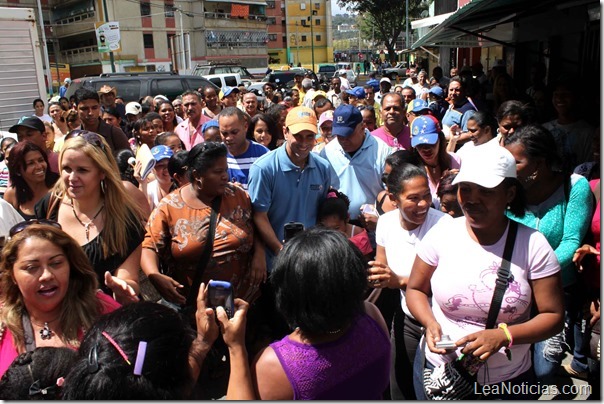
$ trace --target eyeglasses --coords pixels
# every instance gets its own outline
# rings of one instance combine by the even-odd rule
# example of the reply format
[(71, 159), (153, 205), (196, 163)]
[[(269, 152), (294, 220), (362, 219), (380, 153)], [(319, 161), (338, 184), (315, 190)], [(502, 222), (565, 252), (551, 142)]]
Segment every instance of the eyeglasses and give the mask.
[(18, 223), (12, 227), (9, 231), (9, 238), (13, 237), (24, 230), (28, 227), (35, 224), (42, 225), (46, 225), (54, 227), (60, 229), (62, 229), (61, 225), (57, 222), (53, 220), (47, 219), (32, 219)]
[(358, 105), (357, 108), (360, 111), (366, 110), (375, 112), (375, 110), (373, 106), (367, 105)]
[(85, 139), (89, 143), (96, 147), (100, 148), (101, 150), (105, 151), (105, 147), (102, 139), (100, 135), (94, 132), (89, 131), (80, 129), (74, 129), (68, 133), (65, 137), (64, 141), (77, 137), (81, 137)]

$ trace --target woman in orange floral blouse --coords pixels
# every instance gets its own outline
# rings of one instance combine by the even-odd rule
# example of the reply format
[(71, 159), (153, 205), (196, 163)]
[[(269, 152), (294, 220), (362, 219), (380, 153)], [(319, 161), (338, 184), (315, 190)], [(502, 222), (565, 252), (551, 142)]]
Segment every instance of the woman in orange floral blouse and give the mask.
[(236, 296), (249, 301), (256, 297), (260, 283), (266, 279), (266, 268), (263, 249), (254, 233), (251, 202), (247, 193), (242, 189), (229, 183), (225, 146), (215, 142), (205, 142), (192, 148), (187, 159), (188, 173), (191, 183), (179, 188), (163, 198), (150, 216), (144, 241), (141, 262), (142, 269), (165, 300), (178, 304), (184, 304), (207, 241), (212, 205), (215, 198), (221, 197), (220, 207), (217, 217), (213, 252), (201, 279), (206, 285), (210, 279), (232, 282)]

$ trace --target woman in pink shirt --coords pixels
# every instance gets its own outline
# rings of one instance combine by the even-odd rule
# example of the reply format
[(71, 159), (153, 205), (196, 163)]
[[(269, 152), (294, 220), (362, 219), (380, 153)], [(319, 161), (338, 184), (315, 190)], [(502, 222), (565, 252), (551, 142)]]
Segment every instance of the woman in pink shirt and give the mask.
[(2, 297), (0, 301), (0, 376), (3, 375), (14, 359), (21, 353), (33, 350), (37, 347), (66, 347), (77, 349), (85, 333), (100, 315), (113, 311), (120, 306), (113, 299), (99, 291), (97, 277), (83, 251), (74, 239), (62, 231), (59, 224), (51, 220), (33, 220), (19, 223), (10, 229), (10, 238), (2, 252), (1, 258), (0, 293)]

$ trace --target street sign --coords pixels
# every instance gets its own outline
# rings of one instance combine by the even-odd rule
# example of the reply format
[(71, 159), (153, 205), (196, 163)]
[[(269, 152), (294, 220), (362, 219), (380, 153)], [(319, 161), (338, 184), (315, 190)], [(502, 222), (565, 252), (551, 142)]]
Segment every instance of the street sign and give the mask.
[(120, 51), (120, 35), (119, 22), (96, 22), (95, 24), (98, 49), (99, 53), (104, 53)]

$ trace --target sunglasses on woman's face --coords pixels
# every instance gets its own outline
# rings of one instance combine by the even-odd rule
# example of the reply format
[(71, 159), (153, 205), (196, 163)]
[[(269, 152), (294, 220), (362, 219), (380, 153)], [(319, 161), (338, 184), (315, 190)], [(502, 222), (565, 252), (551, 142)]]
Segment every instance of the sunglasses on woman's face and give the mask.
[(89, 131), (80, 129), (76, 129), (71, 131), (66, 135), (64, 140), (66, 141), (72, 138), (78, 137), (82, 137), (89, 143), (96, 147), (100, 148), (101, 150), (105, 151), (104, 145), (100, 135), (96, 133)]
[(45, 219), (32, 219), (18, 223), (12, 227), (9, 231), (9, 238), (13, 237), (24, 230), (28, 227), (35, 224), (42, 225), (46, 225), (54, 227), (60, 229), (62, 229), (61, 225), (57, 222), (53, 220)]

